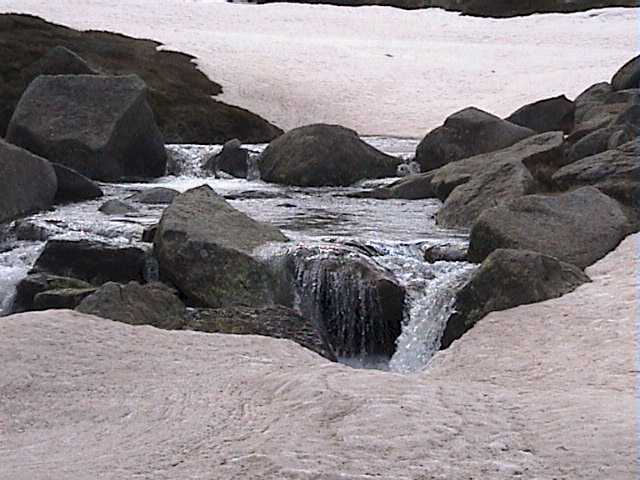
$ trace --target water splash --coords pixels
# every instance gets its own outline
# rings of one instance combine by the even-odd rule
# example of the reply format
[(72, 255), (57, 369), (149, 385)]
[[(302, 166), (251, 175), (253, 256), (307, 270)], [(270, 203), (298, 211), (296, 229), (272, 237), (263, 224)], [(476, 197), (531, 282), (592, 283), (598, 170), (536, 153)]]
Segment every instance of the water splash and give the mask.
[(25, 277), (40, 253), (43, 243), (27, 242), (17, 242), (0, 255), (0, 316), (4, 316), (11, 313), (15, 297), (17, 284)]
[(219, 153), (222, 149), (222, 145), (201, 145), (179, 144), (166, 145), (168, 157), (168, 162), (167, 171), (168, 175), (189, 177), (204, 178), (211, 175), (207, 172), (202, 168), (208, 158)]

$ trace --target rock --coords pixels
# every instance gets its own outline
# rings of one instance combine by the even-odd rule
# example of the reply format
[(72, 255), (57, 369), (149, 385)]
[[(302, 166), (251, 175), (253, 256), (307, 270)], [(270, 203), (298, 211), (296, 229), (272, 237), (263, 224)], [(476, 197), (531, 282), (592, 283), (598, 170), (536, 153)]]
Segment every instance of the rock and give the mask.
[(264, 265), (251, 255), (254, 250), (270, 242), (283, 242), (288, 240), (277, 228), (256, 221), (235, 209), (206, 185), (188, 191), (178, 196), (162, 215), (154, 241), (154, 249), (160, 265), (161, 274), (172, 282), (194, 305), (216, 307), (236, 305), (259, 306), (271, 303), (269, 288), (269, 273)]
[(71, 288), (65, 289), (57, 289), (49, 290), (36, 294), (33, 304), (33, 310), (66, 309), (74, 309), (87, 297), (96, 291), (95, 287), (85, 288), (75, 289)]
[(71, 290), (84, 290), (93, 288), (90, 283), (77, 279), (42, 273), (35, 274), (31, 274), (19, 282), (16, 288), (16, 295), (14, 305), (14, 312), (20, 312), (27, 311), (36, 309), (35, 298), (40, 293), (52, 290), (54, 291)]
[(145, 265), (145, 252), (141, 248), (118, 246), (87, 240), (75, 240), (53, 239), (48, 241), (34, 266), (34, 272), (82, 279), (95, 285), (100, 285), (108, 281), (122, 282), (135, 281), (143, 281), (143, 273)]
[(309, 187), (318, 186), (349, 186), (360, 180), (367, 178), (395, 177), (397, 167), (402, 161), (379, 151), (362, 141), (355, 131), (335, 125), (316, 124), (293, 129), (270, 143), (258, 160), (261, 177), (265, 181), (283, 184)]
[(481, 262), (496, 249), (505, 248), (530, 250), (554, 257), (562, 261), (584, 268), (599, 260), (616, 247), (627, 234), (627, 219), (620, 206), (616, 201), (592, 187), (584, 187), (574, 191), (555, 196), (535, 195), (525, 196), (484, 211), (473, 225), (470, 236), (469, 259), (474, 262)]
[(458, 262), (467, 262), (467, 248), (465, 245), (445, 243), (447, 244), (434, 245), (426, 249), (424, 255), (424, 260), (429, 263), (434, 263), (439, 261)]
[(436, 172), (432, 181), (436, 188), (436, 192), (449, 191), (442, 209), (438, 212), (437, 219), (438, 224), (450, 228), (469, 228), (480, 214), (486, 209), (525, 195), (538, 192), (542, 189), (541, 181), (549, 178), (560, 166), (564, 165), (564, 140), (561, 132), (549, 132), (531, 137), (505, 149), (459, 161), (444, 167)]
[(47, 228), (29, 220), (23, 219), (15, 222), (14, 229), (17, 240), (28, 241), (46, 241), (49, 237), (49, 232)]
[(156, 235), (158, 226), (157, 227), (157, 224), (144, 228), (144, 229), (142, 233), (141, 240), (143, 242), (149, 243), (153, 243), (155, 236)]
[(53, 167), (46, 160), (8, 143), (0, 139), (0, 223), (7, 222), (24, 215), (48, 208), (53, 202), (57, 187), (57, 180)]
[(99, 186), (88, 178), (73, 170), (57, 163), (52, 163), (57, 179), (58, 186), (55, 198), (56, 203), (76, 201), (89, 200), (101, 197), (103, 193)]
[(597, 155), (587, 157), (566, 166), (556, 172), (553, 177), (554, 182), (562, 189), (566, 190), (590, 185), (623, 203), (640, 209), (640, 143), (636, 140), (627, 143), (614, 150), (609, 150)]
[(124, 285), (112, 282), (106, 283), (94, 293), (84, 299), (76, 309), (77, 311), (133, 325), (151, 325), (158, 328), (167, 329), (181, 329), (184, 325), (185, 307), (172, 289), (160, 283), (152, 283), (144, 285), (132, 281)]
[(597, 130), (612, 126), (620, 114), (624, 112), (633, 105), (640, 103), (640, 89), (633, 89), (614, 92), (610, 84), (604, 82), (592, 86), (578, 96), (574, 102), (575, 106), (574, 129), (568, 140), (571, 143), (575, 143), (583, 137)]
[(148, 204), (170, 204), (179, 193), (177, 190), (164, 187), (155, 187), (127, 197), (127, 200), (131, 200), (139, 203)]
[(552, 257), (525, 250), (499, 249), (493, 252), (485, 260), (469, 281), (456, 295), (454, 306), (454, 312), (449, 319), (441, 343), (441, 348), (448, 348), (453, 341), (459, 338), (490, 312), (504, 310), (526, 304), (539, 302), (567, 294), (590, 280), (579, 268)]
[(615, 90), (635, 89), (640, 88), (640, 56), (636, 56), (628, 62), (616, 72), (611, 81), (612, 88)]
[(116, 199), (112, 199), (103, 203), (98, 209), (98, 210), (106, 215), (124, 215), (138, 212), (138, 210), (132, 206), (120, 200)]
[[(0, 44), (4, 46), (0, 54), (0, 75), (3, 79), (3, 93), (0, 105), (0, 135), (4, 134), (17, 102), (29, 84), (40, 72), (31, 67), (54, 47), (63, 46), (71, 50), (105, 75), (124, 75), (135, 74), (142, 78), (150, 88), (148, 93), (149, 101), (159, 127), (167, 143), (198, 144), (222, 143), (233, 138), (238, 138), (247, 143), (267, 143), (282, 133), (280, 129), (247, 110), (217, 101), (214, 97), (222, 92), (222, 87), (209, 79), (193, 61), (194, 56), (161, 48), (161, 44), (151, 40), (132, 38), (121, 34), (101, 31), (80, 31), (47, 22), (40, 18), (26, 15), (8, 14), (0, 16)], [(55, 74), (70, 74), (78, 71), (59, 71)]]
[(249, 151), (245, 149), (241, 148), (242, 144), (239, 139), (234, 139), (225, 143), (221, 152), (211, 157), (203, 166), (204, 170), (211, 172), (215, 174), (220, 170), (229, 174), (237, 178), (247, 178), (247, 174), (249, 157)]
[(419, 163), (423, 172), (427, 172), (459, 160), (481, 154), (503, 149), (535, 134), (533, 130), (519, 126), (476, 108), (470, 107), (453, 114), (445, 120), (444, 124), (427, 134), (417, 147), (415, 161)]
[(307, 348), (332, 361), (337, 360), (330, 346), (322, 337), (314, 325), (292, 309), (280, 305), (254, 308), (248, 307), (231, 307), (216, 309), (197, 309), (189, 313), (186, 328), (202, 332), (244, 335), (258, 335), (291, 340)]
[(34, 76), (43, 75), (69, 75), (98, 74), (86, 63), (87, 62), (75, 53), (63, 46), (56, 46), (48, 51), (44, 57), (43, 57), (28, 68), (34, 73)]
[(146, 86), (138, 76), (62, 75), (53, 76), (43, 75), (38, 77), (30, 84), (17, 105), (8, 127), (7, 140), (49, 160), (64, 165), (94, 180), (115, 181), (128, 178), (158, 177), (166, 173), (166, 157), (164, 142), (146, 98)]
[(389, 185), (364, 192), (359, 192), (350, 196), (358, 198), (393, 199), (402, 199), (413, 200), (433, 198), (437, 197), (431, 181), (435, 172), (427, 172), (429, 173), (408, 176), (397, 181)]
[(554, 97), (538, 101), (524, 106), (506, 118), (507, 121), (530, 129), (539, 133), (543, 133), (551, 131), (562, 131), (568, 134), (573, 128), (575, 107), (573, 102), (569, 100), (563, 95)]

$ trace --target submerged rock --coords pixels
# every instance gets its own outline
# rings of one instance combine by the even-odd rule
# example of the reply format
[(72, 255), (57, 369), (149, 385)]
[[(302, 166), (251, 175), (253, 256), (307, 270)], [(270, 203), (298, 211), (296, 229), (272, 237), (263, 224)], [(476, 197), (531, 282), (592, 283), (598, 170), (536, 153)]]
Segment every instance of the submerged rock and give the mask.
[(469, 107), (453, 114), (446, 119), (443, 125), (428, 133), (417, 147), (415, 161), (419, 163), (423, 172), (427, 172), (456, 161), (477, 155), (503, 149), (536, 133), (532, 130), (512, 123), (496, 116), (473, 107)]
[(530, 250), (554, 257), (562, 261), (584, 268), (599, 260), (616, 247), (627, 234), (627, 219), (619, 204), (611, 198), (592, 187), (584, 187), (574, 191), (555, 196), (535, 195), (525, 196), (484, 211), (473, 225), (470, 236), (469, 257), (471, 261), (478, 262), (482, 261), (496, 249), (504, 248)]
[(270, 143), (258, 160), (262, 180), (269, 182), (307, 187), (320, 186), (349, 186), (360, 180), (395, 176), (398, 165), (402, 163), (401, 159), (384, 154), (360, 139), (355, 131), (336, 125), (315, 124), (297, 128), (286, 133)]
[(284, 242), (288, 239), (276, 228), (254, 220), (232, 207), (209, 187), (205, 185), (188, 191), (176, 197), (172, 204), (164, 211), (154, 238), (154, 249), (160, 265), (161, 274), (172, 282), (194, 305), (201, 306), (218, 307), (236, 305), (259, 306), (272, 303), (270, 291), (270, 276), (265, 266), (252, 255), (254, 250), (270, 242)]
[(49, 160), (66, 166), (94, 180), (116, 181), (125, 178), (156, 177), (164, 175), (166, 168), (166, 157), (164, 142), (146, 98), (146, 84), (137, 76), (60, 75), (51, 76), (42, 75), (33, 81), (20, 99), (7, 129), (7, 140)]
[(52, 163), (57, 179), (58, 185), (55, 198), (55, 202), (65, 202), (89, 200), (101, 197), (103, 193), (99, 186), (83, 175), (71, 169), (57, 163)]
[(139, 212), (136, 208), (120, 200), (116, 199), (112, 199), (103, 203), (97, 210), (107, 215), (124, 215)]
[(449, 319), (442, 338), (442, 348), (446, 348), (490, 312), (504, 310), (525, 304), (534, 303), (561, 296), (574, 290), (579, 286), (591, 280), (576, 266), (562, 262), (555, 258), (531, 251), (523, 250), (497, 249), (486, 259), (467, 284), (457, 293), (454, 305), (454, 312)]
[(573, 102), (563, 95), (541, 100), (524, 106), (519, 109), (506, 118), (507, 121), (533, 130), (539, 133), (543, 133), (551, 131), (562, 131), (568, 134), (573, 129), (575, 106)]
[(10, 221), (21, 216), (47, 208), (53, 203), (57, 188), (57, 180), (55, 172), (51, 164), (44, 159), (18, 147), (10, 144), (0, 138), (0, 223)]
[(155, 187), (127, 197), (127, 200), (129, 200), (144, 204), (170, 204), (180, 192), (171, 188), (161, 187)]
[(361, 198), (388, 199), (402, 199), (413, 200), (435, 198), (437, 197), (432, 181), (434, 175), (434, 171), (422, 174), (411, 175), (396, 181), (394, 183), (369, 191), (356, 193), (351, 195), (352, 197)]
[(330, 345), (324, 339), (313, 323), (292, 309), (279, 305), (261, 307), (231, 307), (216, 309), (196, 309), (188, 314), (185, 328), (202, 332), (244, 335), (258, 335), (291, 340), (307, 348), (332, 361), (337, 360)]

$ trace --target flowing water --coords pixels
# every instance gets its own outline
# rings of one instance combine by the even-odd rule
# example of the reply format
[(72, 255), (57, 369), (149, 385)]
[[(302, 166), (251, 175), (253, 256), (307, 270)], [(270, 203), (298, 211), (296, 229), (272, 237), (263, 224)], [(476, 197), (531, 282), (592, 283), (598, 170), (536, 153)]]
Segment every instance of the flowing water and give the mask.
[[(466, 233), (441, 229), (435, 223), (435, 215), (441, 204), (435, 200), (416, 201), (361, 199), (351, 198), (346, 195), (389, 182), (393, 179), (369, 181), (347, 188), (302, 188), (278, 186), (260, 181), (254, 169), (252, 180), (212, 177), (200, 167), (204, 159), (220, 150), (221, 146), (172, 145), (168, 147), (172, 158), (168, 170), (174, 174), (145, 184), (103, 184), (105, 197), (97, 200), (60, 206), (27, 218), (27, 224), (45, 228), (50, 237), (89, 238), (121, 244), (139, 244), (143, 228), (157, 223), (164, 206), (135, 204), (139, 212), (118, 216), (107, 216), (97, 210), (108, 198), (126, 200), (129, 195), (151, 187), (162, 186), (184, 191), (206, 183), (238, 209), (258, 220), (273, 223), (296, 243), (287, 249), (313, 251), (313, 255), (298, 260), (292, 280), (296, 288), (296, 305), (313, 315), (332, 315), (350, 326), (351, 343), (361, 342), (361, 351), (342, 360), (355, 366), (385, 368), (400, 372), (411, 372), (423, 368), (437, 349), (456, 291), (471, 274), (473, 267), (465, 262), (438, 262), (430, 265), (423, 260), (424, 250), (430, 246), (445, 243), (466, 245)], [(367, 347), (363, 342), (373, 334), (363, 331), (372, 327), (362, 318), (378, 315), (377, 299), (352, 274), (328, 274), (318, 259), (334, 256), (346, 252), (393, 276), (406, 291), (402, 334), (398, 337), (396, 352), (391, 360), (366, 355)], [(15, 232), (0, 232), (0, 314), (8, 314), (17, 282), (24, 277), (38, 255), (44, 242), (17, 240)], [(408, 160), (418, 144), (415, 140), (372, 137), (364, 139), (381, 150)], [(318, 311), (318, 298), (331, 299), (329, 310)], [(245, 147), (258, 154), (265, 145), (249, 145)], [(270, 254), (274, 258), (283, 255), (281, 251)]]

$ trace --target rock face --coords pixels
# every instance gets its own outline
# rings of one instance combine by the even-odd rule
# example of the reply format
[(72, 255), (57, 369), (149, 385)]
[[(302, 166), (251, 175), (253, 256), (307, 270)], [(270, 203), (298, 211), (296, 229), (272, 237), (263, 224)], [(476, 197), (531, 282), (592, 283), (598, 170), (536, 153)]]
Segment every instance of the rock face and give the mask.
[(478, 262), (482, 261), (496, 249), (505, 248), (530, 250), (554, 257), (562, 261), (584, 268), (599, 260), (616, 247), (627, 234), (627, 219), (619, 204), (614, 200), (592, 187), (584, 187), (574, 191), (555, 196), (529, 195), (484, 211), (473, 225), (470, 236), (469, 257), (471, 261)]
[(57, 179), (58, 188), (54, 199), (56, 203), (87, 200), (103, 197), (103, 193), (99, 186), (86, 177), (71, 169), (57, 163), (52, 163)]
[(242, 144), (239, 139), (234, 139), (225, 143), (221, 152), (210, 158), (202, 168), (215, 174), (220, 170), (237, 178), (246, 178), (248, 169), (249, 153), (246, 149), (241, 148)]
[(71, 168), (92, 179), (111, 181), (125, 178), (156, 177), (164, 175), (166, 168), (166, 156), (163, 139), (146, 99), (146, 86), (138, 76), (121, 77), (88, 75), (39, 76), (29, 86), (20, 100), (12, 117), (7, 132), (7, 140), (47, 159)]
[(48, 241), (45, 247), (35, 264), (34, 269), (36, 273), (46, 273), (60, 276), (77, 278), (98, 285), (110, 281), (120, 282), (137, 281), (143, 281), (143, 276), (145, 261), (145, 253), (142, 249), (135, 247), (120, 247), (98, 242), (86, 240), (74, 240), (54, 239)]
[(236, 305), (258, 306), (271, 303), (269, 288), (269, 274), (265, 266), (251, 255), (254, 250), (270, 242), (283, 242), (288, 239), (274, 227), (255, 221), (232, 207), (208, 186), (203, 186), (188, 191), (178, 196), (162, 215), (154, 241), (154, 249), (160, 265), (161, 274), (167, 278), (194, 304), (200, 306), (218, 307)]
[(498, 249), (486, 258), (467, 284), (457, 293), (454, 306), (454, 312), (448, 321), (442, 340), (442, 348), (447, 348), (455, 340), (459, 338), (489, 312), (504, 310), (520, 305), (539, 302), (552, 298), (556, 298), (574, 290), (590, 280), (578, 267), (560, 261), (555, 258), (530, 251), (522, 250)]
[(316, 124), (293, 129), (270, 143), (258, 160), (262, 179), (269, 182), (307, 187), (320, 186), (348, 186), (362, 179), (371, 178), (394, 177), (401, 160), (384, 154), (362, 141), (355, 131), (335, 125)]
[(568, 134), (573, 128), (575, 107), (573, 102), (569, 100), (563, 95), (546, 99), (524, 106), (506, 118), (507, 121), (533, 130), (539, 133), (554, 131), (562, 131)]
[(536, 134), (533, 130), (519, 126), (476, 108), (470, 107), (455, 113), (446, 119), (443, 125), (428, 133), (417, 147), (415, 161), (419, 163), (423, 172), (427, 172), (462, 159), (508, 147), (523, 139)]
[(53, 203), (57, 188), (57, 179), (53, 167), (46, 160), (8, 143), (0, 139), (0, 223), (9, 221), (32, 212), (47, 208)]
[(636, 56), (623, 66), (613, 77), (611, 81), (611, 84), (614, 90), (636, 89), (640, 87), (640, 56)]
[[(8, 14), (0, 16), (0, 74), (4, 81), (0, 94), (0, 135), (3, 135), (19, 98), (33, 79), (42, 73), (39, 60), (48, 54), (52, 48), (62, 46), (74, 52), (83, 59), (94, 69), (106, 75), (124, 75), (137, 74), (149, 87), (149, 102), (167, 143), (182, 143), (199, 144), (222, 143), (233, 138), (238, 138), (247, 143), (267, 143), (283, 132), (262, 118), (246, 110), (217, 101), (212, 97), (223, 92), (221, 86), (211, 81), (198, 69), (190, 55), (161, 49), (159, 42), (128, 37), (124, 35), (98, 31), (83, 32), (50, 23), (33, 16)], [(58, 69), (51, 74), (76, 74), (78, 69), (67, 71)]]
[(136, 282), (130, 282), (125, 285), (110, 282), (105, 284), (82, 301), (76, 310), (85, 313), (134, 325), (150, 325), (164, 329), (181, 329), (184, 324), (185, 306), (171, 289), (160, 283), (153, 283), (142, 285)]
[(331, 347), (322, 337), (314, 325), (292, 309), (280, 305), (255, 308), (247, 307), (230, 307), (218, 309), (198, 309), (189, 313), (185, 328), (210, 333), (217, 333), (243, 335), (258, 335), (292, 340), (305, 347), (332, 361), (337, 361)]
[(484, 210), (525, 195), (538, 192), (542, 189), (541, 182), (564, 164), (564, 140), (561, 132), (550, 132), (526, 139), (508, 148), (449, 164), (436, 172), (432, 181), (436, 190), (445, 202), (443, 207), (438, 213), (437, 220), (440, 225), (451, 228), (468, 228)]
[(179, 193), (177, 190), (164, 187), (154, 187), (126, 198), (129, 200), (144, 204), (170, 204)]
[(48, 51), (44, 57), (28, 68), (39, 75), (69, 75), (96, 74), (98, 73), (88, 65), (85, 60), (70, 50), (62, 46), (56, 46)]
[(556, 172), (553, 177), (554, 182), (561, 188), (565, 190), (590, 185), (628, 205), (640, 208), (640, 143), (636, 140), (626, 143), (617, 149), (608, 151), (588, 157), (566, 166)]

